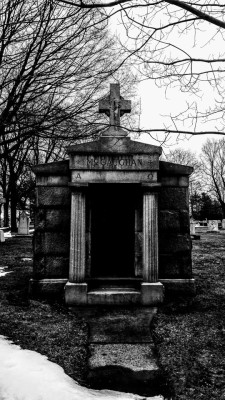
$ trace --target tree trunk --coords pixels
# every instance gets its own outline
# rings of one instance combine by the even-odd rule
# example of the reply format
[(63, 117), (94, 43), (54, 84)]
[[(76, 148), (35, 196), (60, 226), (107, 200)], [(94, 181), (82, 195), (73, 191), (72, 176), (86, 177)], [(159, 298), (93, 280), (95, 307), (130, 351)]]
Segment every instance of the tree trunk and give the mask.
[(11, 227), (11, 231), (13, 232), (17, 232), (17, 218), (16, 213), (18, 200), (17, 193), (16, 181), (11, 176), (11, 186), (10, 184), (11, 190)]
[(4, 220), (3, 225), (4, 227), (8, 227), (9, 225), (9, 201), (8, 197), (5, 197), (6, 201), (4, 204)]

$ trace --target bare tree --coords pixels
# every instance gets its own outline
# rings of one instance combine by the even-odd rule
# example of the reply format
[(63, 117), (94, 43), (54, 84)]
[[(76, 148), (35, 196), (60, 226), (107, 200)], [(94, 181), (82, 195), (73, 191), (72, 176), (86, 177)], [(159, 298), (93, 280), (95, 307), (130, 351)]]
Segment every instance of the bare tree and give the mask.
[(194, 170), (190, 177), (190, 187), (191, 193), (203, 191), (202, 172), (202, 163), (195, 153), (190, 150), (186, 150), (178, 147), (178, 148), (168, 150), (170, 151), (165, 155), (166, 161), (168, 161), (184, 165), (190, 166), (194, 168)]
[[(107, 80), (120, 65), (118, 53), (115, 49), (113, 40), (109, 37), (107, 29), (107, 20), (102, 19), (102, 14), (100, 10), (83, 10), (78, 7), (63, 6), (50, 0), (1, 0), (0, 15), (0, 146), (9, 145), (8, 151), (13, 150), (34, 135), (49, 138), (54, 133), (58, 137), (68, 139), (75, 138), (81, 135), (88, 135), (99, 130), (95, 106), (105, 87)], [(112, 45), (115, 50), (112, 54)]]
[(166, 160), (171, 162), (180, 164), (190, 166), (194, 168), (193, 172), (189, 178), (189, 191), (190, 195), (189, 200), (190, 212), (192, 216), (194, 213), (194, 207), (195, 199), (200, 197), (200, 193), (204, 191), (203, 177), (203, 170), (201, 161), (194, 152), (180, 148), (170, 149), (166, 156)]
[(205, 144), (202, 149), (202, 157), (205, 179), (208, 189), (216, 198), (219, 202), (221, 206), (223, 214), (225, 218), (225, 139), (223, 138), (217, 141), (215, 140), (208, 140)]
[[(17, 143), (13, 150), (7, 144), (0, 149), (5, 153), (0, 158), (0, 184), (5, 201), (4, 206), (4, 225), (7, 226), (11, 225), (12, 232), (17, 230), (17, 208), (25, 209), (27, 205), (27, 201), (32, 197), (35, 185), (35, 177), (32, 171), (33, 166), (40, 163), (46, 163), (61, 160), (65, 157), (65, 142), (52, 135), (52, 137), (47, 139), (40, 136), (34, 136), (26, 141), (26, 146), (20, 143)], [(10, 215), (10, 222), (9, 219), (9, 213)]]
[[(225, 56), (224, 47), (225, 28), (224, 9), (224, 4), (217, 1), (188, 1), (184, 2), (180, 0), (150, 1), (141, 0), (137, 1), (127, 0), (119, 0), (108, 2), (77, 0), (54, 0), (66, 4), (72, 4), (83, 9), (100, 9), (105, 18), (119, 12), (126, 34), (126, 40), (122, 36), (121, 45), (124, 51), (124, 57), (130, 57), (133, 62), (134, 68), (138, 69), (141, 80), (152, 79), (157, 85), (168, 90), (175, 87), (181, 91), (192, 95), (185, 108), (174, 115), (170, 113), (170, 123), (164, 126), (149, 128), (148, 132), (179, 132), (193, 134), (200, 134), (215, 133), (224, 134), (224, 112), (225, 108), (224, 95)], [(207, 106), (202, 100), (206, 89), (210, 93)]]

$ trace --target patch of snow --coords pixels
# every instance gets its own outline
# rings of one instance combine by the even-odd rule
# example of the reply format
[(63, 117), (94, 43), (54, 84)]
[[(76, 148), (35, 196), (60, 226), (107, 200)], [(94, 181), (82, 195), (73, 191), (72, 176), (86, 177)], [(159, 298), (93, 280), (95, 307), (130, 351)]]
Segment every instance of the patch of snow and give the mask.
[[(0, 338), (0, 400), (82, 400), (136, 400), (147, 399), (142, 397), (137, 395), (106, 390), (93, 390), (81, 386), (71, 378), (65, 374), (62, 368), (56, 364), (48, 360), (47, 357), (33, 351), (20, 349), (20, 346), (14, 344), (1, 335)], [(163, 396), (155, 396), (148, 399), (163, 400)]]
[[(0, 277), (5, 276), (5, 275), (10, 273), (13, 271), (5, 271), (5, 269), (9, 268), (6, 266), (2, 266), (4, 267), (0, 267)], [(1, 397), (0, 399), (1, 400)]]
[(9, 232), (4, 232), (5, 239), (6, 238), (12, 237), (11, 231), (7, 231)]

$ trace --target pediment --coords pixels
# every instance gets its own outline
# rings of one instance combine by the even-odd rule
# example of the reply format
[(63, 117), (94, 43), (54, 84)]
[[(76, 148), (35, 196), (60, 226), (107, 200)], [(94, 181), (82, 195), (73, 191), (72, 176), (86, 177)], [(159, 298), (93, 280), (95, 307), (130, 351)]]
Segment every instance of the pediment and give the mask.
[(100, 139), (89, 142), (79, 144), (70, 146), (67, 149), (68, 154), (81, 154), (81, 153), (85, 154), (89, 153), (96, 154), (96, 153), (100, 155), (113, 153), (114, 154), (125, 154), (129, 155), (142, 154), (147, 154), (152, 155), (154, 154), (160, 156), (162, 152), (161, 147), (132, 140), (128, 137), (101, 137)]

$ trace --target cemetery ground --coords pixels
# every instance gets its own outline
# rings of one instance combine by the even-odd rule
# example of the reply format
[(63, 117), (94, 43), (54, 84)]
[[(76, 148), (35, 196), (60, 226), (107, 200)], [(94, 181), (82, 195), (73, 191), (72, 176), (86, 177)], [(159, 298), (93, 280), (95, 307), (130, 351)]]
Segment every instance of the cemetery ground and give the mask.
[[(163, 306), (159, 308), (158, 313), (153, 322), (152, 330), (160, 365), (167, 381), (174, 400), (225, 399), (225, 230), (217, 234), (206, 233), (201, 235), (201, 241), (193, 241), (193, 269), (197, 292), (194, 298), (180, 297), (179, 299), (167, 298)], [(87, 373), (88, 349), (88, 328), (82, 318), (70, 313), (60, 300), (56, 302), (37, 299), (30, 299), (28, 293), (28, 283), (32, 273), (32, 237), (13, 237), (0, 244), (0, 267), (7, 267), (4, 272), (10, 272), (0, 278), (0, 335), (4, 335), (23, 348), (33, 350), (45, 355), (52, 361), (64, 368), (65, 372), (84, 386)]]

